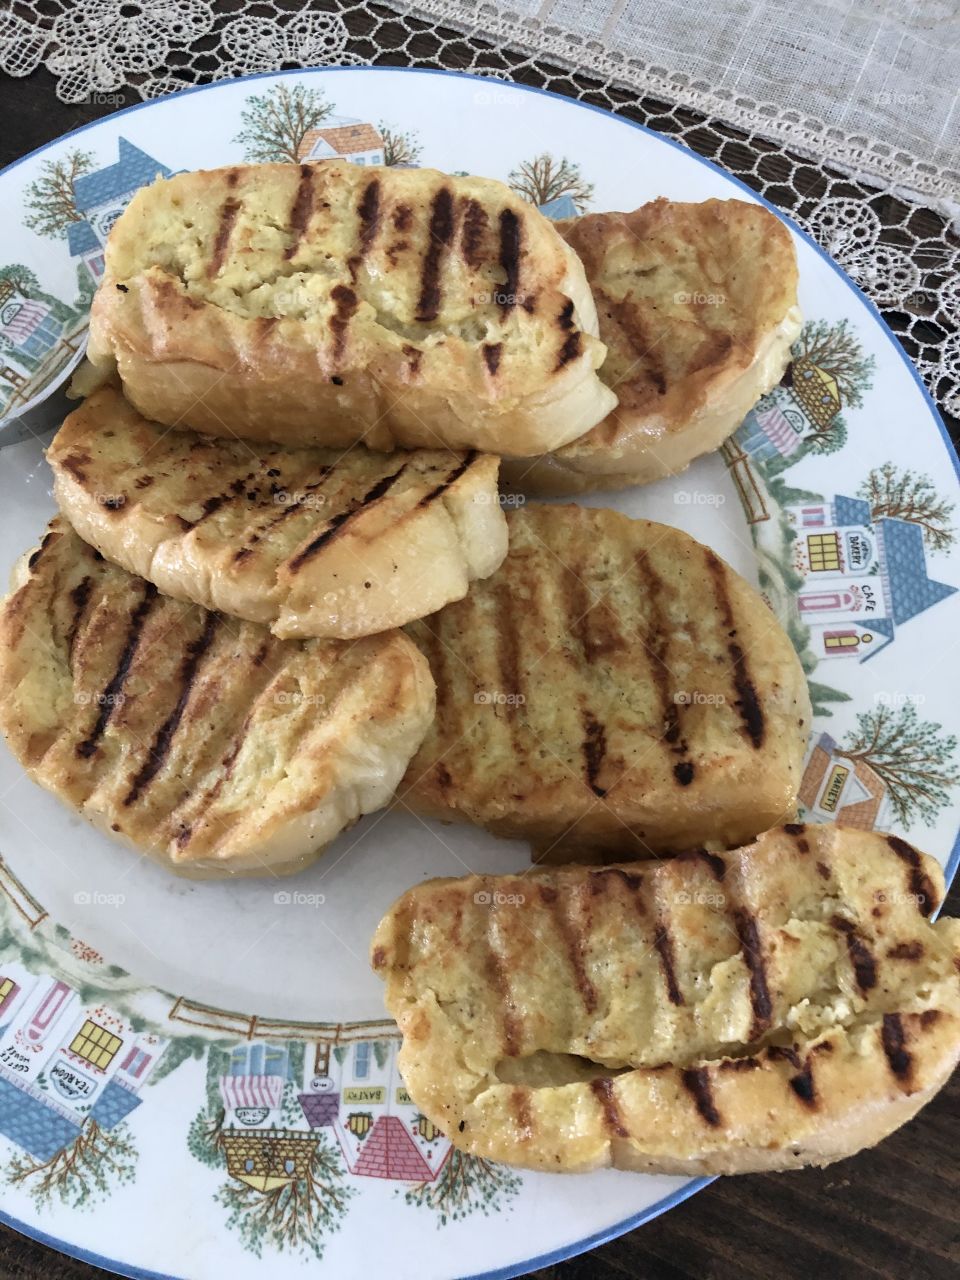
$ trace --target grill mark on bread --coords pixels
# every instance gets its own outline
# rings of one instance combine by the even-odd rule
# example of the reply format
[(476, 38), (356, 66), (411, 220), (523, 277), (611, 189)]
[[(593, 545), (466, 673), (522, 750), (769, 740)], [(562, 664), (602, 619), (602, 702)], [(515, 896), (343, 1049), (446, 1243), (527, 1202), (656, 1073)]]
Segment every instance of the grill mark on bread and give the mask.
[(618, 1137), (625, 1138), (629, 1136), (629, 1132), (623, 1124), (614, 1090), (614, 1081), (608, 1077), (599, 1077), (590, 1081), (590, 1088), (600, 1106), (603, 1116), (604, 1124), (608, 1131)]
[[(646, 326), (642, 313), (627, 299), (617, 299), (604, 290), (594, 286), (593, 291), (598, 307), (602, 307), (608, 319), (612, 320), (621, 332), (633, 358), (628, 385), (638, 382), (643, 376), (652, 385), (659, 397), (665, 395), (667, 390), (667, 375), (658, 350), (658, 338), (652, 338)], [(641, 368), (634, 373), (638, 359)]]
[(697, 1068), (688, 1068), (681, 1071), (681, 1080), (684, 1087), (693, 1099), (699, 1114), (710, 1127), (718, 1127), (721, 1123), (721, 1118), (716, 1108), (711, 1087), (709, 1071), (705, 1066)]
[(239, 213), (242, 206), (240, 202), (231, 198), (225, 201), (221, 208), (218, 227), (209, 264), (207, 271), (208, 277), (212, 278), (218, 275), (222, 267), (231, 235)]
[(532, 1140), (534, 1133), (534, 1125), (530, 1105), (529, 1092), (524, 1088), (520, 1087), (513, 1090), (511, 1094), (511, 1101), (522, 1141), (526, 1142)]
[(921, 959), (925, 953), (923, 945), (920, 941), (915, 940), (898, 944), (887, 950), (886, 955), (892, 959), (914, 961)]
[(762, 945), (756, 921), (750, 912), (743, 908), (739, 908), (733, 913), (739, 943), (749, 974), (749, 987), (753, 1021), (750, 1036), (751, 1040), (756, 1040), (770, 1027), (772, 1015), (772, 1003), (768, 987)]
[[(91, 455), (85, 451), (73, 450), (60, 460), (60, 465), (81, 484), (85, 484), (87, 479), (84, 467), (92, 462)], [(35, 562), (31, 560), (28, 565), (32, 568)], [(41, 542), (41, 551), (44, 546)]]
[(410, 376), (415, 378), (419, 373), (420, 367), (423, 355), (422, 350), (410, 344), (405, 344), (402, 348), (402, 353), (407, 357)]
[(304, 163), (300, 168), (300, 176), (297, 191), (288, 217), (293, 238), (284, 252), (284, 258), (290, 260), (295, 256), (301, 240), (306, 231), (313, 210), (314, 194), (313, 179), (314, 175), (313, 166)]
[(374, 178), (366, 186), (357, 207), (359, 219), (359, 260), (363, 260), (371, 248), (379, 232), (381, 219), (381, 186), (379, 178)]
[(676, 1006), (681, 1006), (686, 1003), (677, 983), (674, 960), (673, 942), (665, 923), (661, 921), (655, 926), (654, 937), (654, 946), (658, 954), (661, 969), (667, 989), (668, 999)]
[(569, 363), (577, 359), (581, 353), (582, 341), (582, 335), (578, 330), (567, 335), (559, 350), (554, 371), (559, 372)]
[(256, 472), (250, 472), (246, 476), (235, 479), (226, 490), (218, 494), (212, 495), (201, 502), (201, 515), (194, 521), (183, 520), (184, 532), (191, 530), (216, 513), (225, 505), (247, 495), (249, 483), (254, 479)]
[(324, 530), (312, 540), (288, 562), (290, 572), (297, 572), (308, 560), (340, 534), (349, 522), (387, 494), (390, 489), (405, 472), (408, 464), (404, 463), (399, 469), (382, 477), (358, 500), (348, 508), (331, 519)]
[(801, 1070), (789, 1079), (789, 1084), (794, 1093), (804, 1104), (812, 1109), (816, 1109), (818, 1105), (816, 1090), (813, 1079), (811, 1060), (808, 1058), (804, 1063)]
[(44, 553), (58, 535), (52, 531), (45, 534), (36, 550), (31, 553), (28, 559), (28, 568), (32, 570), (35, 568)]
[(723, 858), (718, 854), (711, 853), (704, 849), (698, 848), (685, 851), (675, 856), (673, 862), (681, 864), (687, 862), (700, 861), (704, 862), (717, 882), (723, 882), (727, 868)]
[(93, 755), (112, 715), (121, 693), (140, 640), (144, 625), (158, 594), (153, 584), (145, 582), (143, 597), (130, 617), (125, 642), (113, 675), (104, 688), (100, 697), (97, 719), (88, 737), (77, 744), (75, 750), (79, 757), (87, 759)]
[(399, 232), (403, 233), (411, 227), (413, 218), (412, 210), (409, 205), (401, 203), (396, 206), (392, 218), (393, 227)]
[(348, 326), (359, 306), (359, 301), (355, 292), (346, 285), (340, 284), (331, 289), (331, 297), (335, 304), (335, 309), (329, 320), (329, 326), (333, 335), (333, 351), (334, 361), (338, 363), (342, 360), (346, 347)]
[(674, 765), (673, 774), (676, 782), (683, 787), (691, 784), (695, 775), (695, 764), (688, 758), (689, 747), (682, 735), (681, 709), (670, 686), (670, 672), (667, 663), (671, 637), (662, 602), (664, 587), (663, 580), (653, 567), (646, 551), (640, 551), (634, 560), (641, 580), (642, 597), (649, 606), (649, 614), (642, 642), (646, 652), (652, 655), (650, 670), (660, 705), (660, 722), (665, 728), (663, 737), (671, 753), (682, 758)]
[(303, 509), (309, 497), (319, 488), (335, 468), (331, 465), (325, 465), (320, 468), (318, 480), (306, 486), (302, 493), (298, 493), (294, 501), (284, 506), (280, 513), (272, 517), (268, 521), (257, 526), (254, 532), (250, 534), (245, 543), (233, 555), (233, 563), (240, 563), (253, 554), (255, 548), (270, 531), (294, 514)]
[[(521, 1046), (522, 1024), (516, 1013), (516, 1008), (511, 996), (507, 972), (500, 954), (494, 944), (493, 936), (488, 928), (487, 935), (487, 972), (502, 1005), (502, 1042), (506, 1056), (515, 1057), (519, 1055)], [(491, 912), (491, 926), (495, 919), (495, 907)]]
[(503, 209), (499, 216), (499, 263), (505, 274), (505, 282), (495, 293), (495, 298), (504, 316), (516, 305), (519, 292), (521, 244), (522, 239), (520, 220), (512, 209)]
[(221, 620), (216, 613), (207, 613), (203, 630), (199, 638), (188, 644), (181, 666), (181, 690), (176, 704), (155, 735), (146, 760), (134, 779), (122, 803), (125, 808), (137, 802), (165, 763), (191, 693), (201, 661), (213, 642)]
[(596, 658), (623, 651), (626, 645), (617, 625), (616, 613), (603, 598), (595, 599), (584, 581), (589, 575), (589, 570), (583, 563), (575, 566), (565, 565), (558, 584), (566, 616), (566, 631), (576, 637), (582, 649), (584, 659), (589, 666)]
[(598, 999), (596, 990), (586, 971), (584, 963), (584, 952), (585, 938), (570, 919), (556, 889), (549, 885), (540, 885), (539, 892), (540, 900), (548, 907), (552, 918), (565, 946), (577, 989), (587, 1013), (592, 1013), (597, 1009)]
[(726, 581), (726, 569), (721, 560), (708, 548), (704, 557), (713, 579), (716, 603), (723, 625), (727, 632), (727, 650), (734, 671), (733, 682), (737, 697), (734, 703), (740, 716), (746, 735), (757, 750), (763, 745), (765, 734), (765, 719), (742, 647), (733, 638), (736, 634), (736, 623)]
[(856, 982), (861, 993), (865, 994), (877, 985), (877, 970), (876, 961), (865, 940), (854, 923), (834, 914), (830, 923), (833, 928), (844, 935), (849, 958), (853, 968)]
[(515, 618), (516, 603), (508, 587), (502, 585), (496, 589), (497, 630), (496, 659), (502, 692), (514, 695), (513, 700), (508, 700), (501, 706), (508, 723), (512, 744), (520, 759), (526, 753), (517, 722), (521, 703), (522, 677), (520, 655), (520, 641)]
[(901, 1016), (896, 1013), (885, 1013), (883, 1017), (882, 1026), (880, 1032), (881, 1044), (891, 1070), (895, 1077), (902, 1082), (908, 1081), (912, 1073), (913, 1061), (912, 1056), (906, 1048), (905, 1033)]
[(418, 508), (424, 508), (439, 497), (461, 479), (475, 462), (479, 453), (475, 450), (470, 450), (456, 466), (449, 471), (442, 481), (435, 486), (422, 497), (417, 504)]
[(73, 617), (67, 635), (67, 644), (68, 664), (72, 666), (72, 660), (74, 648), (81, 621), (92, 592), (93, 583), (89, 576), (85, 576), (70, 592), (70, 598), (74, 608)]
[(938, 896), (933, 884), (923, 869), (921, 856), (915, 848), (898, 836), (887, 836), (887, 843), (892, 850), (909, 868), (908, 881), (910, 892), (916, 897), (919, 912), (926, 917), (930, 916), (938, 900)]
[(581, 749), (583, 755), (586, 781), (592, 792), (599, 798), (605, 797), (608, 790), (598, 785), (598, 778), (605, 759), (607, 747), (605, 728), (589, 710), (583, 710), (582, 717), (584, 736)]
[(461, 230), (461, 253), (467, 265), (475, 269), (483, 264), (483, 241), (489, 220), (486, 212), (480, 203), (473, 199), (467, 199), (465, 206)]
[(637, 911), (642, 916), (646, 915), (646, 907), (639, 892), (643, 885), (643, 877), (641, 873), (628, 871), (621, 867), (606, 867), (588, 872), (592, 894), (604, 892), (611, 881), (616, 880), (620, 881), (632, 896), (632, 900)]
[(503, 349), (503, 343), (488, 343), (482, 345), (482, 353), (487, 368), (491, 376), (495, 376), (498, 370)]
[(437, 319), (442, 295), (440, 276), (443, 257), (452, 239), (454, 231), (454, 209), (452, 191), (446, 187), (441, 187), (433, 197), (429, 230), (429, 241), (422, 265), (420, 293), (415, 316), (418, 321), (427, 322)]

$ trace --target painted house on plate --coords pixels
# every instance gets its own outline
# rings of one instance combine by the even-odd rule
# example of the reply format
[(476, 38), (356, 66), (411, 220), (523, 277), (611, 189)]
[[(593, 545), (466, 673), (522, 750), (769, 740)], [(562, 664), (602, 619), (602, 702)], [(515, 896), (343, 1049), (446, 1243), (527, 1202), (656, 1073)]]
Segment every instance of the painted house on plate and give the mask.
[(67, 983), (50, 976), (35, 977), (18, 964), (8, 964), (0, 974), (0, 1133), (38, 1159), (48, 1161), (77, 1137), (88, 1117), (104, 1129), (112, 1129), (141, 1104), (140, 1093), (168, 1042), (155, 1035), (136, 1033), (124, 1018), (104, 1006), (89, 1007)]
[(384, 163), (384, 140), (373, 124), (353, 118), (332, 116), (306, 133), (297, 153), (299, 161), (309, 161), (339, 158), (360, 165), (380, 165)]
[(811, 746), (799, 789), (799, 796), (807, 818), (821, 822), (834, 822), (847, 827), (870, 830), (882, 825), (886, 809), (886, 785), (866, 761), (853, 761), (838, 752), (838, 743), (825, 731)]
[(224, 1109), (222, 1137), (229, 1174), (260, 1191), (268, 1191), (305, 1176), (324, 1130), (339, 1144), (349, 1174), (410, 1182), (432, 1182), (449, 1154), (450, 1144), (437, 1128), (422, 1116), (407, 1094), (395, 1065), (399, 1040), (395, 1024), (384, 1022), (382, 1028), (369, 1024), (345, 1024), (320, 1031), (316, 1042), (307, 1046), (302, 1080), (295, 1079), (288, 1046), (254, 1043), (237, 1045), (232, 1052), (229, 1071), (218, 1082)]
[(812, 650), (819, 658), (854, 658), (863, 662), (891, 643), (898, 628), (957, 591), (951, 586), (935, 581), (928, 576), (922, 528), (913, 522), (891, 517), (872, 518), (870, 504), (865, 500), (839, 495), (829, 500), (819, 500), (786, 507), (787, 517), (796, 530), (793, 567), (804, 577), (795, 599), (801, 621), (810, 628)]
[(842, 408), (841, 392), (835, 376), (805, 356), (792, 360), (783, 380), (758, 402), (747, 415), (737, 433), (737, 441), (746, 453), (760, 462), (793, 456), (808, 436), (826, 433)]
[(152, 182), (158, 177), (170, 177), (173, 171), (121, 136), (118, 141), (118, 160), (114, 163), (74, 179), (74, 204), (81, 218), (68, 226), (67, 238), (71, 257), (79, 259), (90, 275), (94, 284), (99, 284), (104, 268), (104, 248), (111, 228), (139, 188)]
[(11, 378), (5, 368), (1, 374), (15, 385), (26, 380), (27, 376), (61, 340), (65, 324), (58, 319), (49, 303), (39, 298), (29, 298), (11, 279), (0, 280), (0, 349), (4, 362), (11, 362)]

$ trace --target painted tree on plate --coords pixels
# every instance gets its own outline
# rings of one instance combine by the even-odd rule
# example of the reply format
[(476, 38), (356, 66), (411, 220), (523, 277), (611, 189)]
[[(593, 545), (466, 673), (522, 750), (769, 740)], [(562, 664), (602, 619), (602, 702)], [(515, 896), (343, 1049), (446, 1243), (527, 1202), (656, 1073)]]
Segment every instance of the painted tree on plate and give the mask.
[(869, 501), (873, 518), (890, 517), (915, 523), (922, 529), (924, 542), (931, 551), (944, 551), (953, 546), (956, 540), (956, 531), (951, 520), (956, 504), (940, 496), (931, 477), (887, 462), (871, 471), (858, 490), (858, 496)]
[(595, 187), (583, 178), (579, 165), (564, 157), (559, 159), (544, 151), (531, 160), (523, 162), (508, 175), (508, 183), (515, 192), (534, 205), (538, 206), (565, 195), (570, 197), (578, 213), (583, 213), (588, 207)]
[(24, 204), (29, 214), (24, 220), (26, 226), (43, 236), (63, 239), (70, 224), (83, 220), (83, 214), (77, 209), (74, 185), (76, 178), (89, 172), (95, 166), (93, 153), (74, 148), (61, 159), (45, 161), (41, 166), (40, 174), (26, 189)]
[(276, 161), (298, 163), (306, 135), (331, 114), (333, 108), (321, 91), (294, 84), (279, 83), (262, 95), (251, 95), (247, 100), (247, 108), (241, 112), (242, 131), (232, 140), (243, 147), (245, 160), (257, 163)]
[(76, 1138), (45, 1161), (25, 1153), (13, 1155), (7, 1170), (7, 1183), (28, 1189), (37, 1208), (50, 1208), (56, 1199), (73, 1209), (85, 1208), (105, 1198), (119, 1185), (131, 1182), (135, 1175), (138, 1153), (126, 1124), (122, 1122), (111, 1129), (105, 1129), (88, 1117)]
[(954, 735), (944, 733), (939, 723), (920, 719), (913, 703), (900, 706), (885, 704), (857, 715), (857, 728), (848, 732), (836, 754), (854, 762), (861, 761), (869, 765), (884, 783), (897, 820), (909, 828), (916, 821), (932, 823), (950, 798), (949, 792), (960, 780), (956, 758), (957, 740)]
[(835, 380), (842, 404), (846, 407), (861, 408), (864, 395), (872, 383), (872, 375), (875, 365), (874, 357), (866, 355), (848, 320), (844, 319), (833, 323), (827, 320), (809, 321), (804, 325), (800, 336), (793, 346), (794, 364), (805, 361), (823, 371)]
[(32, 270), (21, 264), (15, 263), (0, 267), (0, 281), (7, 281), (23, 295), (28, 297), (40, 291), (40, 285), (38, 279)]
[(358, 1193), (344, 1181), (344, 1172), (339, 1153), (326, 1137), (318, 1133), (310, 1160), (297, 1176), (269, 1189), (262, 1190), (234, 1180), (220, 1189), (213, 1199), (228, 1209), (227, 1225), (237, 1232), (244, 1246), (258, 1257), (262, 1257), (265, 1246), (307, 1257), (322, 1258), (325, 1235), (338, 1229), (351, 1198)]
[(401, 131), (381, 121), (378, 126), (378, 131), (383, 141), (384, 153), (384, 164), (388, 166), (417, 166), (422, 153), (422, 146), (415, 131)]
[(462, 1219), (477, 1211), (488, 1215), (501, 1210), (517, 1193), (521, 1186), (521, 1179), (511, 1169), (480, 1157), (471, 1156), (453, 1148), (434, 1180), (417, 1183), (404, 1193), (405, 1203), (430, 1209), (438, 1215), (438, 1226)]

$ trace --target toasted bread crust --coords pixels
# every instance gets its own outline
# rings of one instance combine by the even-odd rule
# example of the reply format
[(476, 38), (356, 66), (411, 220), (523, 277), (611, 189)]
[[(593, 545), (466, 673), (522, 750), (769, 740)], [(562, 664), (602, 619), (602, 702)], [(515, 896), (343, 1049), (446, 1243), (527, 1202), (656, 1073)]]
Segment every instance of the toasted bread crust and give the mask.
[(497, 457), (428, 451), (386, 456), (359, 447), (349, 452), (273, 448), (198, 436), (149, 423), (113, 389), (102, 389), (69, 416), (47, 452), (59, 505), (79, 534), (112, 561), (150, 581), (165, 594), (266, 625), (281, 638), (319, 637), (349, 638), (388, 630), (464, 596), (472, 579), (492, 573), (506, 553), (507, 531), (497, 493)]
[(724, 854), (695, 853), (649, 867), (569, 868), (512, 876), (430, 881), (407, 892), (384, 918), (373, 941), (372, 965), (386, 980), (386, 1003), (405, 1037), (398, 1064), (412, 1099), (460, 1150), (524, 1167), (576, 1173), (602, 1167), (685, 1174), (733, 1173), (831, 1163), (881, 1139), (915, 1113), (945, 1081), (960, 1057), (960, 930), (957, 920), (929, 921), (943, 894), (943, 875), (937, 863), (894, 836), (798, 825), (763, 834), (752, 846)]
[(399, 802), (428, 817), (474, 822), (499, 835), (529, 839), (541, 858), (563, 862), (597, 855), (643, 857), (714, 841), (734, 845), (793, 815), (811, 714), (805, 677), (789, 640), (757, 594), (712, 552), (678, 530), (599, 509), (532, 505), (508, 515), (510, 550), (500, 569), (462, 600), (408, 628), (429, 660), (438, 686), (438, 715), (398, 790)]
[(682, 203), (660, 198), (629, 213), (599, 213), (558, 224), (582, 260), (597, 304), (601, 336), (608, 353), (599, 375), (616, 393), (620, 402), (599, 425), (570, 444), (536, 460), (508, 463), (503, 474), (511, 484), (528, 493), (559, 495), (649, 482), (683, 471), (694, 458), (717, 448), (739, 425), (750, 408), (779, 381), (802, 325), (797, 303), (798, 270), (791, 234), (782, 221), (761, 206), (735, 200)]
[(104, 277), (91, 310), (90, 359), (106, 373), (116, 362), (127, 396), (148, 419), (211, 433), (299, 445), (452, 448), (531, 454), (568, 443), (604, 417), (616, 399), (595, 374), (606, 351), (596, 337), (596, 312), (579, 261), (547, 219), (501, 184), (487, 179), (450, 177), (432, 170), (379, 169), (333, 161), (300, 165), (264, 164), (182, 174), (138, 191), (110, 234)]
[(413, 645), (398, 631), (354, 641), (281, 641), (259, 626), (167, 599), (146, 582), (106, 562), (58, 517), (19, 574), (19, 581), (0, 611), (0, 731), (29, 776), (112, 835), (146, 852), (180, 875), (205, 876), (291, 872), (314, 859), (343, 828), (386, 802), (433, 714), (433, 687), (426, 665)]

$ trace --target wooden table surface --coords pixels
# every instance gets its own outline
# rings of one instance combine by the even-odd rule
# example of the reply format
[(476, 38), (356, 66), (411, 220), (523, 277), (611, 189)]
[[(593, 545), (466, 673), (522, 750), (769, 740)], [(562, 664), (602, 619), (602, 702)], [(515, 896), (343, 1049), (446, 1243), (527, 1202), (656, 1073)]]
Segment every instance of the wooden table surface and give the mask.
[[(818, 1275), (827, 1280), (863, 1280), (878, 1276), (909, 1280), (957, 1280), (960, 1268), (960, 1076), (956, 1076), (919, 1117), (875, 1149), (827, 1169), (721, 1179), (673, 1211), (585, 1255), (534, 1273), (542, 1280), (682, 1280), (769, 1280), (805, 1280)], [(55, 97), (53, 78), (42, 69), (23, 81), (0, 76), (0, 165), (5, 165), (47, 141), (110, 112), (102, 105), (63, 106)], [(0, 1225), (0, 1280), (91, 1280), (103, 1271), (54, 1253)], [(945, 910), (960, 913), (960, 892), (953, 890)]]

